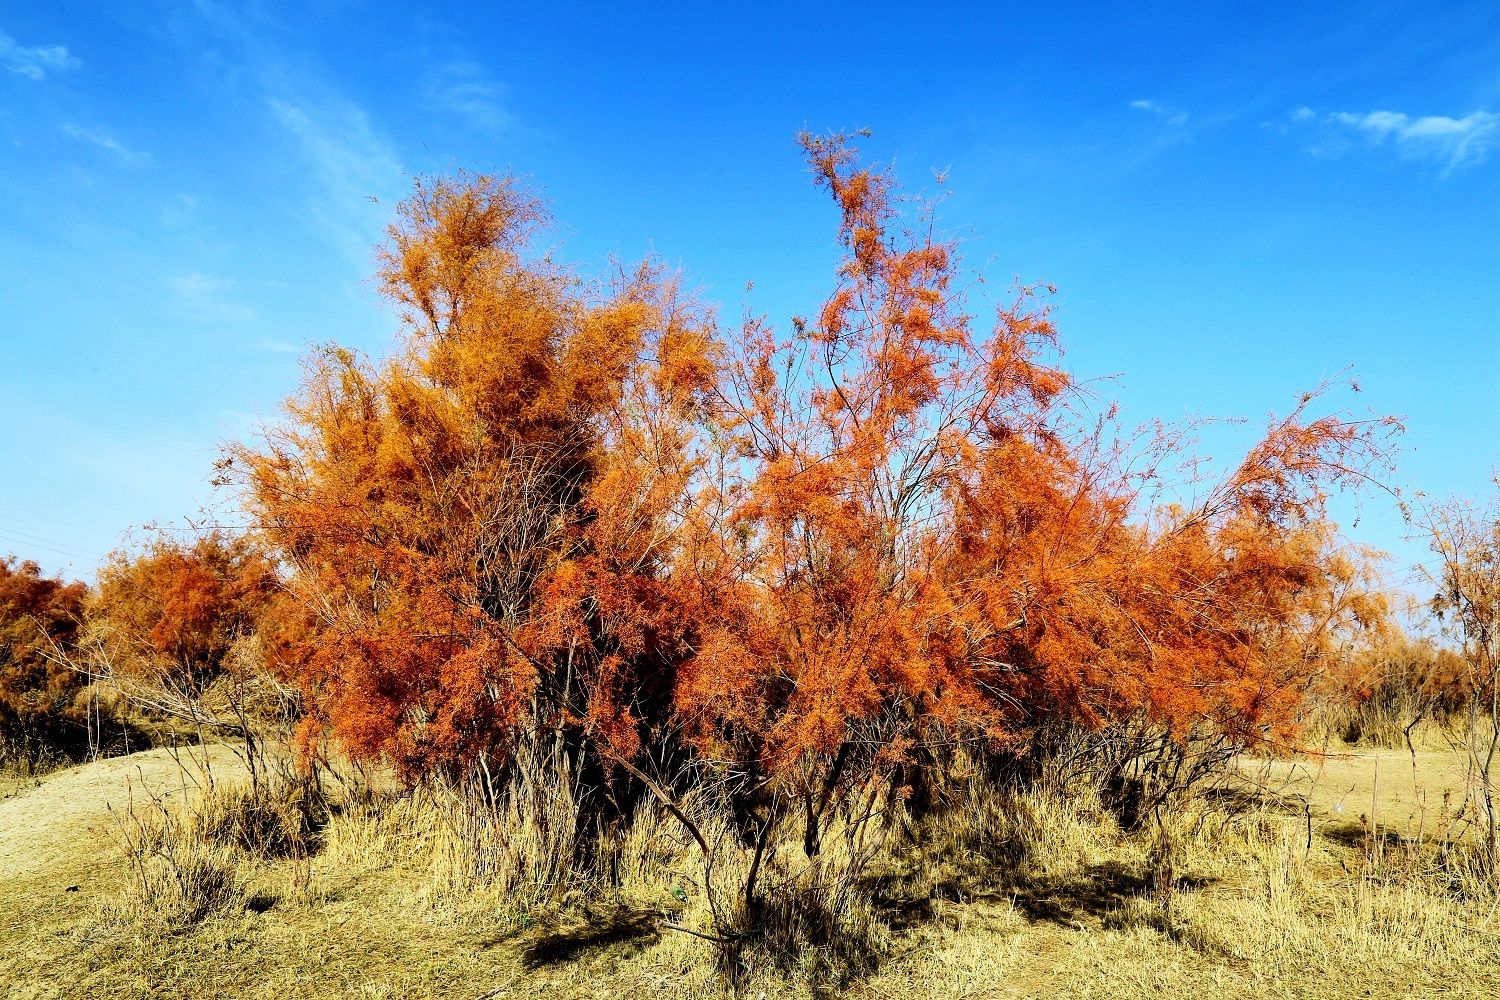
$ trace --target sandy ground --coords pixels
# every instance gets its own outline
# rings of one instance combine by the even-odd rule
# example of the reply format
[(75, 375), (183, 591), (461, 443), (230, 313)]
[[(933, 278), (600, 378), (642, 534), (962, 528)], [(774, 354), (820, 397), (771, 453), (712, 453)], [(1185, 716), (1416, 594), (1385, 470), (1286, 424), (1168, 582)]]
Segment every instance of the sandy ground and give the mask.
[(36, 876), (54, 875), (58, 877), (85, 872), (99, 853), (117, 851), (122, 841), (118, 822), (132, 803), (147, 802), (152, 793), (170, 802), (193, 790), (194, 782), (205, 781), (205, 765), (219, 781), (244, 774), (243, 766), (231, 746), (215, 746), (180, 752), (183, 768), (171, 750), (154, 750), (73, 767), (34, 781), (0, 783), (0, 868), (0, 891)]
[(1244, 762), (1242, 770), (1255, 776), (1267, 791), (1285, 798), (1306, 799), (1315, 822), (1328, 827), (1363, 826), (1372, 815), (1379, 828), (1403, 835), (1444, 835), (1453, 815), (1463, 801), (1467, 777), (1462, 756), (1450, 750), (1420, 750), (1413, 754), (1405, 750), (1328, 752), (1325, 756), (1293, 761)]

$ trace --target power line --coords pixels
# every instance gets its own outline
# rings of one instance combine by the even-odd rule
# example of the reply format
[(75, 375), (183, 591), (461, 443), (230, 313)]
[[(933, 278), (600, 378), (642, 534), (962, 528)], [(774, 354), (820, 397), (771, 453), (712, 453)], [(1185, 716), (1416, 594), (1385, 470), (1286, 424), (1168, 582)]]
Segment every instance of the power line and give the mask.
[(32, 534), (17, 529), (0, 526), (0, 537), (12, 542), (40, 547), (61, 554), (84, 558), (99, 558), (98, 554), (58, 540)]
[(0, 540), (29, 548), (41, 549), (68, 559), (97, 559), (97, 557), (73, 551), (68, 551), (38, 542), (9, 538), (0, 534)]

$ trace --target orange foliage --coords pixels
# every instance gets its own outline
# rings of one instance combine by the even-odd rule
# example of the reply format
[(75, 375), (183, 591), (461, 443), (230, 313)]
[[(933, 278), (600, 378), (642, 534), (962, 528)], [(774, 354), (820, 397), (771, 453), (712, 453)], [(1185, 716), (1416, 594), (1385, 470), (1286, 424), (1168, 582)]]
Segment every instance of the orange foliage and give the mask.
[(550, 732), (630, 769), (686, 748), (697, 762), (776, 802), (800, 802), (812, 818), (845, 788), (912, 757), (915, 747), (960, 739), (1015, 745), (1051, 721), (1088, 726), (1141, 717), (1180, 736), (1204, 731), (1245, 742), (1286, 738), (1334, 629), (1374, 623), (1384, 612), (1357, 587), (1324, 515), (1325, 492), (1364, 476), (1392, 422), (1310, 415), (1311, 393), (1234, 470), (1193, 503), (1153, 504), (1145, 491), (1179, 441), (1164, 431), (1143, 451), (1127, 447), (1112, 417), (1084, 426), (1069, 377), (1055, 365), (1057, 330), (1030, 289), (981, 332), (964, 308), (958, 254), (922, 213), (907, 230), (891, 176), (860, 164), (845, 138), (803, 137), (815, 180), (837, 203), (844, 258), (822, 309), (784, 334), (757, 318), (728, 338), (653, 265), (588, 284), (530, 249), (545, 216), (512, 182), (469, 176), (419, 183), (381, 255), (381, 288), (403, 310), (404, 333), (395, 358), (377, 367), (336, 346), (314, 356), (284, 426), (231, 456), (263, 534), (283, 559), (298, 610), (275, 642), (278, 667), (303, 687), (310, 735), (330, 730), (352, 753), (395, 760), (407, 776), (499, 758)]
[(98, 589), (88, 602), (88, 639), (116, 681), (168, 689), (187, 697), (194, 697), (227, 668), (227, 661), (236, 642), (254, 631), (278, 590), (278, 581), (274, 565), (249, 537), (232, 538), (214, 530), (188, 544), (161, 535), (138, 552), (115, 552), (100, 569)]
[(261, 448), (242, 448), (229, 460), (242, 469), (250, 507), (292, 571), (288, 584), (304, 615), (278, 646), (278, 662), (308, 695), (308, 732), (330, 726), (353, 753), (391, 758), (408, 776), (505, 751), (534, 727), (590, 726), (631, 743), (626, 676), (671, 637), (661, 633), (660, 517), (680, 492), (680, 477), (656, 470), (688, 446), (678, 427), (713, 380), (705, 318), (649, 266), (597, 288), (523, 251), (544, 216), (512, 183), (483, 176), (418, 184), (381, 257), (381, 287), (404, 312), (404, 340), (396, 357), (378, 369), (340, 348), (328, 348), (310, 362), (303, 393), (289, 404), (291, 420)]
[(81, 623), (86, 586), (43, 576), (37, 563), (6, 557), (0, 560), (0, 764), (13, 757), (33, 761), (40, 752), (69, 752), (85, 738), (86, 710), (78, 698), (88, 680), (62, 661), (73, 650)]
[(1399, 632), (1375, 639), (1356, 649), (1342, 668), (1333, 674), (1330, 696), (1352, 707), (1384, 710), (1400, 718), (1403, 725), (1415, 719), (1435, 718), (1441, 721), (1450, 719), (1467, 707), (1471, 692), (1469, 666), (1460, 654), (1425, 637), (1412, 638)]
[[(925, 217), (914, 234), (898, 230), (890, 177), (859, 165), (844, 140), (803, 137), (814, 174), (842, 209), (843, 266), (816, 323), (794, 321), (792, 335), (781, 339), (758, 320), (746, 325), (724, 374), (721, 421), (733, 456), (705, 514), (689, 522), (691, 560), (675, 568), (674, 591), (687, 597), (699, 642), (679, 671), (675, 705), (701, 755), (777, 779), (813, 813), (839, 789), (917, 747), (978, 734), (1011, 746), (1052, 720), (1092, 727), (1139, 716), (1182, 737), (1202, 731), (1244, 742), (1289, 739), (1303, 693), (1323, 665), (1327, 638), (1338, 624), (1374, 625), (1384, 608), (1352, 585), (1355, 568), (1340, 556), (1323, 513), (1324, 490), (1361, 478), (1393, 422), (1305, 416), (1315, 393), (1273, 426), (1237, 469), (1193, 506), (1142, 507), (1141, 487), (1157, 466), (1129, 470), (1130, 455), (1107, 444), (1113, 426), (1074, 427), (1068, 377), (1044, 359), (1057, 342), (1054, 326), (1029, 290), (998, 314), (986, 337), (977, 334), (957, 292), (954, 246), (934, 239)], [(1156, 462), (1175, 440), (1159, 439)]]

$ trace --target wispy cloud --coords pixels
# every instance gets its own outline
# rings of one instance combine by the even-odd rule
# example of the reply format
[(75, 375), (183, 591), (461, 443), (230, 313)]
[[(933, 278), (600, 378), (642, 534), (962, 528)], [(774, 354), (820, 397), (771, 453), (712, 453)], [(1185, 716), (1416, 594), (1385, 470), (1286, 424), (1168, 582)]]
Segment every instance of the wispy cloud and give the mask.
[(1484, 163), (1500, 142), (1500, 115), (1478, 109), (1460, 118), (1437, 115), (1416, 117), (1400, 112), (1384, 110), (1357, 113), (1337, 112), (1320, 116), (1310, 108), (1303, 106), (1293, 110), (1288, 117), (1296, 125), (1316, 127), (1319, 131), (1311, 150), (1318, 155), (1339, 155), (1357, 144), (1369, 148), (1391, 148), (1404, 158), (1441, 164), (1443, 176)]
[(1129, 103), (1130, 108), (1150, 114), (1154, 116), (1169, 128), (1178, 128), (1186, 124), (1189, 119), (1188, 113), (1168, 108), (1151, 99), (1137, 99)]
[(210, 0), (196, 0), (196, 30), (204, 34), (183, 37), (184, 46), (199, 45), (207, 39), (236, 72), (243, 72), (253, 84), (249, 91), (293, 145), (292, 153), (305, 167), (308, 214), (362, 271), (368, 263), (370, 245), (380, 237), (387, 210), (373, 203), (400, 194), (406, 174), (393, 145), (363, 108), (344, 96), (309, 53), (302, 52), (269, 11), (262, 7), (239, 9)]
[(1500, 143), (1500, 116), (1488, 112), (1476, 111), (1458, 119), (1445, 116), (1429, 116), (1414, 118), (1400, 112), (1376, 111), (1364, 115), (1340, 113), (1331, 116), (1336, 123), (1363, 134), (1376, 144), (1391, 141), (1409, 156), (1443, 161), (1450, 171), (1483, 162), (1491, 149)]
[(70, 53), (64, 45), (54, 45), (23, 46), (5, 32), (0, 31), (0, 62), (9, 71), (37, 81), (45, 79), (48, 74), (77, 69), (82, 65), (81, 61)]
[(97, 128), (86, 128), (70, 122), (62, 125), (62, 131), (73, 139), (96, 146), (111, 153), (124, 162), (136, 164), (143, 164), (151, 161), (153, 156), (148, 152), (132, 150), (107, 133)]
[(425, 94), (430, 104), (437, 110), (457, 116), (486, 131), (495, 132), (507, 130), (515, 126), (516, 118), (506, 105), (509, 90), (506, 85), (493, 79), (483, 66), (467, 58), (455, 58), (437, 65), (425, 84)]
[(239, 324), (251, 321), (255, 317), (252, 309), (233, 300), (232, 294), (237, 287), (234, 282), (197, 272), (169, 277), (167, 284), (174, 296), (179, 313), (188, 319), (212, 323)]
[(363, 261), (372, 242), (378, 237), (384, 213), (373, 205), (383, 195), (388, 195), (403, 177), (403, 168), (390, 142), (381, 135), (362, 108), (333, 94), (270, 97), (268, 104), (277, 121), (294, 137), (319, 189), (313, 204), (313, 213), (352, 257)]

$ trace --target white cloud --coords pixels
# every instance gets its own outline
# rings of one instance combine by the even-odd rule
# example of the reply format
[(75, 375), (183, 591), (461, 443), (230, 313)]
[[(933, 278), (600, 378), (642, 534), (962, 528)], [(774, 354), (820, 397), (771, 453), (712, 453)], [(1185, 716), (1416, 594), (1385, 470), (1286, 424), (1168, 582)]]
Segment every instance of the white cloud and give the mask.
[[(1442, 163), (1444, 175), (1483, 163), (1493, 149), (1500, 145), (1500, 114), (1476, 110), (1461, 118), (1435, 115), (1418, 117), (1390, 110), (1376, 110), (1362, 113), (1339, 112), (1326, 115), (1321, 122), (1338, 142), (1325, 142), (1313, 148), (1316, 153), (1341, 152), (1349, 140), (1360, 140), (1370, 147), (1390, 146), (1405, 158)], [(1303, 106), (1292, 113), (1292, 120), (1299, 122), (1311, 122), (1317, 115)]]
[(71, 138), (96, 146), (113, 154), (126, 163), (146, 163), (151, 161), (152, 157), (150, 153), (130, 149), (102, 130), (86, 128), (70, 122), (62, 126), (63, 132)]
[(249, 79), (252, 101), (266, 112), (271, 123), (288, 141), (290, 148), (276, 154), (302, 167), (298, 192), (306, 199), (308, 216), (362, 273), (368, 268), (371, 246), (382, 236), (389, 209), (373, 202), (393, 201), (404, 192), (406, 175), (393, 145), (361, 106), (344, 96), (336, 82), (314, 57), (300, 47), (266, 5), (233, 5), (212, 0), (194, 0), (198, 18), (181, 21), (177, 29), (179, 44), (188, 49), (211, 47), (229, 68)]
[(45, 79), (48, 74), (76, 69), (82, 65), (81, 61), (71, 54), (65, 46), (59, 45), (23, 46), (5, 32), (0, 31), (0, 64), (10, 71), (37, 81)]
[(1190, 116), (1185, 112), (1171, 110), (1152, 100), (1146, 99), (1137, 99), (1129, 103), (1129, 107), (1154, 115), (1169, 127), (1176, 128), (1186, 124)]
[(175, 298), (180, 313), (189, 319), (213, 323), (239, 324), (248, 322), (254, 318), (254, 312), (248, 307), (232, 300), (231, 295), (236, 287), (235, 282), (196, 272), (170, 277), (167, 283)]
[(319, 191), (311, 210), (353, 260), (367, 261), (370, 247), (380, 236), (387, 211), (378, 207), (378, 199), (398, 190), (405, 173), (390, 142), (377, 131), (362, 108), (332, 94), (313, 96), (311, 90), (300, 97), (273, 96), (267, 102), (276, 120), (294, 137)]
[(427, 81), (425, 89), (428, 100), (437, 109), (466, 119), (483, 130), (496, 132), (513, 128), (517, 121), (505, 104), (509, 91), (505, 85), (491, 78), (483, 66), (471, 60), (460, 58), (441, 64)]
[(1316, 113), (1309, 107), (1302, 105), (1293, 110), (1290, 114), (1291, 119), (1298, 122), (1310, 120), (1316, 117)]

